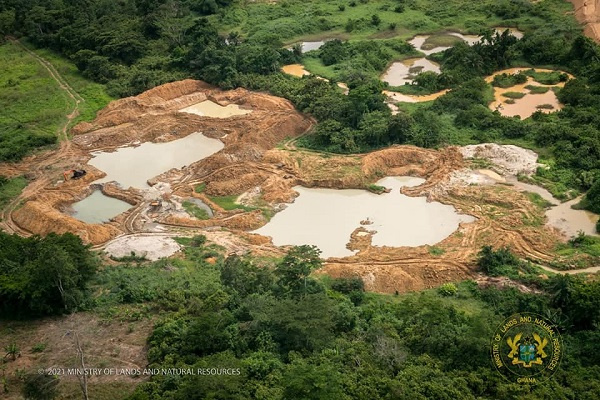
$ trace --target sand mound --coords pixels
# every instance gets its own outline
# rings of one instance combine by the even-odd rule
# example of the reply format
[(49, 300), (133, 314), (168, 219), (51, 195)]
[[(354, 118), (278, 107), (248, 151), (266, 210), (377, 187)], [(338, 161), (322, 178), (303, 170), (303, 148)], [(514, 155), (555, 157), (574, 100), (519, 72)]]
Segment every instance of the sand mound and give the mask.
[(584, 34), (598, 42), (600, 42), (600, 0), (571, 0), (574, 6), (576, 19), (584, 26)]
[(171, 256), (180, 250), (181, 246), (173, 239), (167, 235), (148, 235), (140, 234), (116, 238), (107, 244), (104, 251), (109, 255), (115, 257), (122, 257), (131, 255), (133, 253), (138, 256), (143, 256), (152, 261)]
[(537, 163), (538, 155), (531, 150), (512, 145), (500, 145), (493, 143), (486, 143), (478, 145), (472, 145), (461, 147), (460, 150), (464, 158), (478, 158), (485, 159), (497, 165), (502, 172), (511, 175), (525, 174), (530, 175), (534, 173), (540, 165)]

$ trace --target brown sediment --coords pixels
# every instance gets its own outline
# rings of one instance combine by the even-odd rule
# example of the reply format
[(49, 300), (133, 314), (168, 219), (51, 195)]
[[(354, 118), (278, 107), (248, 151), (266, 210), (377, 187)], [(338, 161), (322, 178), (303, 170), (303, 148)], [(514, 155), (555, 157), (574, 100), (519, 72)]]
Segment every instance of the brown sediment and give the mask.
[[(99, 187), (105, 194), (125, 201), (135, 206), (111, 222), (104, 224), (87, 224), (61, 212), (63, 208), (87, 196), (91, 191), (91, 183), (105, 175), (87, 163), (94, 151), (111, 151), (121, 146), (148, 142), (168, 142), (199, 131), (207, 136), (221, 139), (226, 145), (220, 152), (180, 170), (171, 170), (158, 177), (174, 186), (174, 191), (187, 187), (182, 181), (238, 165), (247, 173), (253, 173), (246, 163), (259, 160), (266, 151), (282, 140), (299, 136), (312, 126), (312, 120), (298, 113), (287, 100), (260, 93), (255, 93), (242, 89), (223, 91), (200, 81), (185, 80), (163, 85), (136, 96), (115, 101), (99, 112), (95, 121), (78, 124), (72, 131), (74, 136), (68, 147), (68, 153), (61, 149), (32, 157), (17, 165), (0, 164), (0, 170), (36, 171), (34, 178), (17, 201), (23, 205), (6, 211), (4, 225), (7, 230), (25, 235), (72, 231), (79, 234), (84, 240), (93, 244), (100, 244), (119, 234), (138, 231), (142, 225), (136, 219), (148, 202), (143, 200), (143, 193), (134, 189), (124, 190), (114, 184), (104, 184)], [(225, 106), (234, 104), (252, 112), (227, 118), (213, 118), (180, 111), (185, 108), (207, 100)], [(255, 218), (234, 216), (235, 212), (224, 212), (220, 214), (223, 221), (222, 226), (248, 228), (256, 225)], [(231, 182), (216, 182), (209, 186), (209, 193), (229, 192), (240, 188), (233, 175)], [(83, 179), (63, 181), (62, 172), (75, 167), (89, 172)], [(255, 179), (249, 183), (257, 183), (263, 176), (254, 173)]]
[(584, 34), (597, 42), (600, 42), (600, 0), (570, 0), (574, 7), (577, 20), (584, 26)]
[[(257, 254), (273, 256), (280, 254), (286, 249), (273, 246), (269, 238), (246, 233), (268, 223), (265, 211), (281, 209), (281, 203), (291, 202), (298, 195), (292, 188), (297, 185), (327, 188), (363, 188), (384, 176), (405, 175), (423, 177), (426, 181), (419, 186), (402, 188), (407, 196), (425, 196), (430, 200), (452, 205), (461, 213), (476, 216), (476, 222), (462, 224), (456, 232), (436, 245), (443, 251), (440, 255), (429, 254), (429, 246), (393, 248), (373, 246), (367, 227), (354, 231), (349, 245), (359, 253), (348, 258), (329, 258), (321, 272), (336, 276), (362, 276), (368, 290), (390, 293), (417, 290), (476, 276), (476, 255), (482, 245), (509, 246), (519, 255), (542, 263), (554, 260), (553, 248), (560, 239), (559, 233), (531, 221), (543, 221), (543, 211), (531, 203), (526, 196), (510, 188), (454, 185), (449, 181), (453, 173), (464, 168), (465, 163), (458, 149), (453, 147), (437, 150), (406, 146), (395, 146), (366, 154), (336, 155), (299, 150), (284, 140), (302, 135), (313, 126), (313, 121), (299, 113), (284, 99), (240, 89), (225, 92), (197, 81), (188, 80), (164, 85), (139, 96), (112, 102), (93, 122), (77, 125), (69, 157), (38, 171), (41, 175), (26, 188), (22, 207), (8, 214), (22, 233), (75, 232), (89, 243), (102, 244), (117, 235), (146, 232), (148, 222), (161, 224), (167, 231), (190, 235), (201, 233), (233, 252), (251, 251)], [(86, 224), (60, 212), (61, 208), (86, 196), (92, 189), (90, 184), (104, 174), (86, 164), (91, 151), (112, 149), (134, 142), (173, 140), (197, 131), (222, 140), (226, 146), (217, 153), (183, 168), (170, 170), (150, 180), (158, 190), (168, 182), (169, 191), (161, 192), (162, 202), (172, 207), (150, 212), (151, 202), (144, 191), (124, 190), (114, 184), (104, 184), (102, 189), (106, 194), (129, 202), (133, 207), (107, 224)], [(222, 105), (237, 104), (253, 112), (229, 118), (209, 118), (177, 111), (207, 99)], [(256, 193), (260, 209), (227, 211), (211, 200), (212, 196), (238, 195), (249, 191)], [(215, 216), (207, 220), (191, 218), (177, 207), (178, 199), (198, 197), (212, 208)], [(63, 171), (74, 159), (89, 172), (83, 179), (57, 183)], [(204, 191), (196, 194), (194, 187), (204, 183)], [(52, 160), (52, 154), (40, 158), (46, 163)], [(37, 164), (31, 161), (28, 167), (37, 171)]]

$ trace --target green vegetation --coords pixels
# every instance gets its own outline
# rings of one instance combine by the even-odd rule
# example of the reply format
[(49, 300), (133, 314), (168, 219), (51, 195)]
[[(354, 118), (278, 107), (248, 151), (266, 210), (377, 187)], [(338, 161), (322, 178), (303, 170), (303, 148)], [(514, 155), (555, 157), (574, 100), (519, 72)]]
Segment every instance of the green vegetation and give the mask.
[(554, 204), (547, 200), (537, 193), (529, 192), (525, 192), (525, 194), (532, 203), (543, 209), (546, 209), (552, 206)]
[[(174, 260), (169, 273), (165, 268), (147, 269), (122, 268), (112, 273), (113, 279), (135, 270), (140, 279), (126, 279), (128, 291), (136, 287), (143, 288), (149, 278), (163, 286), (172, 284), (160, 276), (180, 272), (183, 264), (188, 265), (187, 278), (194, 295), (187, 289), (175, 286), (170, 297), (182, 299), (168, 308), (159, 296), (147, 303), (162, 311), (148, 342), (150, 368), (231, 368), (236, 372), (229, 375), (182, 376), (175, 380), (158, 375), (139, 385), (130, 399), (173, 398), (259, 398), (268, 393), (271, 399), (298, 398), (356, 398), (385, 399), (392, 393), (413, 398), (451, 398), (455, 399), (504, 398), (503, 393), (513, 393), (516, 398), (544, 399), (548, 385), (515, 385), (505, 380), (490, 366), (489, 345), (493, 331), (503, 319), (514, 313), (526, 311), (552, 316), (566, 342), (564, 360), (552, 385), (552, 397), (574, 393), (579, 397), (594, 396), (600, 378), (595, 325), (600, 319), (596, 311), (600, 305), (600, 283), (571, 276), (554, 276), (536, 283), (539, 294), (525, 294), (515, 289), (479, 288), (474, 282), (448, 283), (434, 290), (397, 296), (364, 293), (362, 281), (356, 278), (316, 280), (308, 274), (320, 265), (317, 252), (309, 246), (294, 247), (284, 258), (270, 264), (254, 259), (231, 256), (212, 265), (197, 260), (193, 268), (189, 260)], [(203, 248), (194, 248), (193, 253), (203, 257)]]
[(359, 78), (367, 77), (377, 79), (391, 61), (418, 55), (411, 46), (404, 41), (395, 39), (372, 41), (349, 41), (343, 42), (337, 38), (326, 42), (320, 49), (309, 53), (303, 58), (303, 63), (309, 71), (333, 80), (346, 82), (355, 81)]
[(69, 233), (62, 235), (50, 234), (42, 239), (38, 237), (25, 238), (0, 232), (0, 316), (26, 317), (65, 313), (75, 311), (87, 298), (87, 283), (94, 274), (97, 267), (96, 259), (79, 237)]
[(555, 108), (552, 104), (545, 103), (536, 106), (536, 109), (542, 110), (543, 109), (551, 110)]
[(370, 184), (367, 186), (367, 190), (373, 193), (377, 194), (381, 194), (386, 192), (386, 188), (383, 186), (378, 185), (374, 184)]
[(502, 96), (512, 99), (518, 99), (522, 98), (527, 94), (520, 92), (507, 92), (502, 94), (504, 95)]
[(65, 121), (66, 115), (73, 105), (71, 101), (49, 74), (34, 58), (13, 42), (6, 42), (0, 46), (0, 63), (3, 67), (0, 73), (0, 107), (2, 111), (0, 115), (0, 161), (17, 161), (36, 148), (56, 143), (58, 129)]
[(0, 208), (2, 208), (6, 205), (13, 199), (20, 195), (22, 191), (27, 185), (27, 180), (23, 177), (17, 177), (8, 179), (0, 175)]
[(524, 87), (527, 89), (528, 89), (531, 94), (543, 94), (547, 92), (548, 92), (549, 88), (547, 87), (540, 86), (534, 85), (528, 85)]
[(222, 208), (228, 211), (239, 209), (246, 211), (251, 211), (256, 209), (255, 207), (251, 207), (247, 206), (237, 203), (238, 195), (232, 195), (230, 196), (209, 196), (209, 199), (218, 205)]
[(431, 246), (428, 248), (428, 252), (432, 255), (437, 256), (439, 256), (445, 253), (445, 250), (439, 247), (435, 246)]
[(194, 191), (197, 193), (203, 193), (206, 188), (206, 183), (202, 183), (198, 185), (197, 184), (194, 188)]
[(524, 72), (524, 74), (533, 78), (536, 82), (547, 85), (554, 85), (560, 82), (566, 82), (568, 79), (568, 75), (557, 71), (547, 72), (539, 72), (531, 69)]
[(565, 255), (572, 255), (578, 253), (584, 253), (600, 259), (600, 238), (592, 236), (589, 236), (580, 231), (577, 235), (571, 238), (566, 246), (561, 246), (560, 254)]
[(600, 179), (596, 178), (593, 184), (580, 203), (577, 208), (586, 209), (595, 213), (600, 214)]
[(210, 216), (208, 212), (194, 203), (190, 201), (183, 201), (182, 205), (187, 213), (196, 218), (201, 220), (205, 220), (210, 218)]
[(133, 251), (131, 251), (129, 255), (118, 257), (111, 255), (110, 258), (111, 260), (119, 262), (131, 263), (134, 262), (138, 264), (143, 263), (141, 262), (147, 261), (147, 258), (143, 255), (138, 255)]
[(492, 85), (496, 87), (504, 88), (508, 88), (513, 86), (527, 82), (527, 76), (521, 72), (516, 74), (506, 74), (506, 73), (495, 75), (492, 81)]
[[(0, 75), (0, 85), (3, 89), (0, 96), (0, 161), (16, 161), (37, 148), (56, 143), (58, 133), (66, 122), (66, 115), (70, 113), (76, 104), (66, 93), (39, 62), (19, 45), (11, 41), (0, 44), (0, 62), (4, 67)], [(97, 111), (105, 106), (111, 99), (106, 95), (102, 86), (82, 78), (74, 65), (46, 50), (35, 50), (37, 54), (49, 60), (66, 80), (85, 99), (79, 105), (80, 115), (72, 122), (93, 119)]]

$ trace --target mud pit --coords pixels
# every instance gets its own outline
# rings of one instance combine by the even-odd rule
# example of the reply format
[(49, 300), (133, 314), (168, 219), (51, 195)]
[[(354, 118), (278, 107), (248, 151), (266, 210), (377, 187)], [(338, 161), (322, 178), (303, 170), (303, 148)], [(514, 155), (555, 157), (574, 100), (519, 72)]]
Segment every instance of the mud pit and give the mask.
[(73, 204), (72, 207), (72, 216), (81, 221), (92, 224), (103, 223), (108, 221), (119, 214), (128, 210), (132, 206), (125, 202), (105, 195), (100, 191), (96, 190), (91, 195), (80, 201)]
[(322, 258), (350, 256), (355, 253), (346, 247), (352, 233), (363, 225), (362, 229), (356, 233), (359, 237), (372, 236), (374, 246), (417, 246), (425, 244), (433, 244), (445, 238), (458, 228), (459, 222), (473, 222), (473, 217), (456, 214), (455, 210), (450, 206), (435, 202), (427, 202), (424, 197), (409, 197), (400, 193), (400, 188), (417, 186), (426, 181), (422, 179), (409, 177), (387, 177), (376, 182), (392, 192), (379, 195), (363, 190), (349, 189), (341, 190), (294, 187), (293, 189), (300, 194), (285, 210), (281, 211), (266, 225), (254, 232), (260, 234), (273, 237), (274, 245), (296, 245), (309, 244), (316, 245), (322, 252)]
[[(268, 237), (247, 233), (266, 225), (265, 211), (279, 210), (297, 196), (294, 187), (342, 189), (362, 189), (386, 176), (408, 176), (422, 178), (425, 182), (419, 186), (402, 188), (402, 194), (411, 197), (421, 197), (454, 207), (458, 213), (475, 216), (476, 221), (466, 224), (437, 244), (435, 253), (428, 245), (409, 247), (376, 246), (367, 228), (354, 230), (348, 245), (357, 254), (343, 258), (330, 258), (320, 272), (336, 277), (358, 275), (364, 279), (368, 290), (386, 292), (418, 290), (476, 276), (476, 255), (482, 245), (510, 246), (517, 254), (543, 264), (556, 260), (554, 249), (561, 237), (557, 231), (527, 223), (544, 217), (542, 210), (513, 188), (498, 186), (470, 186), (451, 177), (466, 168), (465, 161), (457, 148), (446, 148), (439, 151), (408, 146), (396, 146), (366, 154), (345, 156), (327, 155), (295, 149), (293, 139), (309, 131), (315, 122), (295, 111), (288, 101), (276, 97), (244, 90), (222, 91), (198, 81), (187, 80), (161, 86), (135, 97), (115, 101), (99, 113), (95, 122), (80, 124), (73, 129), (74, 139), (61, 158), (53, 158), (53, 152), (16, 167), (39, 172), (35, 179), (24, 191), (22, 207), (5, 214), (8, 227), (18, 227), (19, 234), (73, 231), (89, 243), (100, 245), (120, 235), (145, 233), (160, 228), (166, 236), (203, 234), (237, 254), (249, 251), (261, 255), (281, 255), (287, 248), (274, 246)], [(168, 142), (185, 137), (195, 132), (203, 132), (204, 136), (222, 140), (224, 147), (216, 153), (180, 169), (172, 169), (149, 180), (153, 187), (142, 191), (105, 183), (101, 189), (103, 193), (128, 202), (132, 208), (106, 224), (87, 224), (61, 213), (60, 208), (82, 199), (91, 192), (90, 184), (105, 175), (88, 163), (94, 151), (108, 151), (137, 142)], [(180, 112), (180, 110), (208, 99), (222, 105), (238, 104), (252, 113), (221, 119)], [(197, 198), (213, 210), (214, 216), (208, 220), (193, 219), (180, 208), (181, 200)], [(237, 196), (251, 192), (243, 198), (253, 210), (223, 209), (218, 196)], [(59, 183), (64, 169), (73, 167), (73, 163), (89, 171), (82, 179)]]
[(431, 72), (440, 73), (440, 65), (425, 58), (411, 58), (401, 61), (392, 63), (388, 69), (384, 73), (381, 78), (382, 81), (386, 82), (392, 86), (401, 86), (407, 84), (411, 84), (416, 76), (421, 73), (429, 71)]
[(237, 104), (230, 104), (224, 107), (217, 103), (207, 100), (182, 109), (180, 111), (194, 114), (202, 116), (217, 118), (228, 118), (234, 116), (240, 115), (244, 115), (253, 111), (240, 108)]
[(106, 173), (106, 177), (94, 182), (99, 183), (115, 181), (125, 188), (132, 187), (140, 189), (149, 187), (147, 180), (173, 168), (181, 168), (189, 164), (200, 160), (215, 153), (225, 147), (220, 140), (209, 138), (198, 132), (169, 142), (157, 143), (147, 142), (135, 147), (126, 147), (120, 148), (113, 152), (93, 152), (93, 158), (87, 163)]

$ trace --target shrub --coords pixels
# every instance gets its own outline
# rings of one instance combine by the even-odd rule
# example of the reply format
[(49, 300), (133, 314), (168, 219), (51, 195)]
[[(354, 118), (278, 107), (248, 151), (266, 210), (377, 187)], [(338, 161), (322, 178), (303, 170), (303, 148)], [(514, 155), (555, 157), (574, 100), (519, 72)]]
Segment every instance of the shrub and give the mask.
[(446, 297), (455, 296), (458, 292), (458, 290), (455, 284), (451, 283), (446, 283), (444, 284), (438, 288), (438, 293)]
[(478, 254), (478, 265), (483, 272), (492, 276), (498, 276), (505, 272), (505, 267), (514, 267), (519, 265), (519, 259), (512, 253), (508, 247), (501, 248), (495, 251), (491, 246), (484, 246)]

